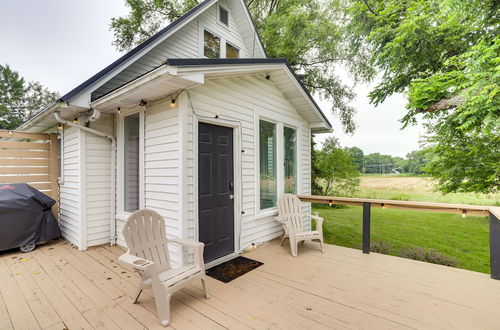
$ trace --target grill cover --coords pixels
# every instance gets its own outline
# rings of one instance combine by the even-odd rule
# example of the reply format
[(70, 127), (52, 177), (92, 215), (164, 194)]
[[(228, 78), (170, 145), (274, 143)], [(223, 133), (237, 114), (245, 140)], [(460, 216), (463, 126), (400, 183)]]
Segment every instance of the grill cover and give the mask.
[(57, 238), (61, 236), (61, 232), (57, 221), (51, 211), (51, 207), (56, 203), (53, 199), (27, 184), (18, 184), (0, 185), (0, 250), (15, 248), (30, 244)]

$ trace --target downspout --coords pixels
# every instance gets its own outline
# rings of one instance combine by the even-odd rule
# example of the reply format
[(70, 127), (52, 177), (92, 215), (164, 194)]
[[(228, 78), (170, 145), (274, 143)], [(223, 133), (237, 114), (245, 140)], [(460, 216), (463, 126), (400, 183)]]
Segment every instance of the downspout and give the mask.
[(116, 138), (112, 135), (107, 134), (94, 129), (65, 120), (61, 118), (59, 112), (54, 113), (55, 118), (58, 122), (93, 134), (99, 136), (107, 138), (111, 141), (111, 177), (110, 208), (111, 228), (110, 242), (111, 246), (116, 245), (116, 225), (115, 202), (115, 198), (116, 176), (115, 170), (116, 156)]

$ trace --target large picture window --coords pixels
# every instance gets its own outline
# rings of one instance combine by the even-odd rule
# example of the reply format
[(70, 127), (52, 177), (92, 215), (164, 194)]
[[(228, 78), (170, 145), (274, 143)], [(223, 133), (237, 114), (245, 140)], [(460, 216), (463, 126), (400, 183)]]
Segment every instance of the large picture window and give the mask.
[(284, 137), (284, 192), (286, 193), (297, 194), (297, 151), (297, 137), (296, 130), (292, 128), (285, 126), (283, 131)]
[(220, 56), (220, 38), (209, 32), (205, 30), (204, 31), (204, 56), (210, 58), (219, 58)]
[(259, 147), (260, 181), (260, 210), (273, 207), (276, 205), (277, 195), (277, 177), (276, 144), (276, 125), (272, 123), (262, 120), (259, 121)]
[(139, 113), (134, 114), (124, 118), (124, 210), (128, 212), (132, 212), (139, 209), (139, 131)]

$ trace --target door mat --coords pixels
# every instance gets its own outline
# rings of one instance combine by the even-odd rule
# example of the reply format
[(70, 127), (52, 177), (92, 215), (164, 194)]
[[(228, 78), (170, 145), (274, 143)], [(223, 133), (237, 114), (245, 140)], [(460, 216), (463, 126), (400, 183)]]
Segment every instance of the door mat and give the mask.
[(240, 256), (228, 261), (213, 267), (207, 270), (206, 273), (209, 276), (225, 283), (227, 283), (252, 270), (257, 268), (264, 263), (257, 261)]

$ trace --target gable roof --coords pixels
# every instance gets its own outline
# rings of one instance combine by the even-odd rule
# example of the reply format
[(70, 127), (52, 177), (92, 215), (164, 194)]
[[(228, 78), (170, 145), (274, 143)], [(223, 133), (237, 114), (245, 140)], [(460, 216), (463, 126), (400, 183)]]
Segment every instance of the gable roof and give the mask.
[(179, 67), (184, 67), (223, 65), (241, 65), (264, 64), (284, 64), (288, 70), (292, 75), (294, 79), (299, 85), (302, 91), (309, 100), (317, 112), (323, 119), (328, 126), (332, 129), (332, 126), (330, 122), (314, 99), (295, 72), (291, 67), (286, 59), (282, 58), (238, 58), (232, 59), (228, 58), (210, 59), (181, 59), (173, 58), (167, 60), (167, 65)]
[[(217, 0), (204, 0), (167, 26), (128, 52), (106, 67), (76, 87), (61, 97), (59, 101), (64, 102), (69, 102), (74, 97), (86, 89), (124, 63), (135, 55), (141, 52), (160, 39), (167, 36), (171, 31), (183, 25), (189, 20), (202, 13), (204, 10), (217, 2)], [(243, 0), (235, 0), (241, 2), (246, 12), (254, 30), (259, 46), (264, 54), (267, 56), (266, 52), (257, 29), (249, 13), (248, 8)]]

